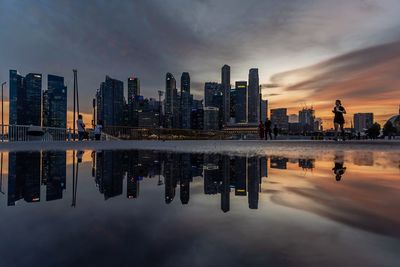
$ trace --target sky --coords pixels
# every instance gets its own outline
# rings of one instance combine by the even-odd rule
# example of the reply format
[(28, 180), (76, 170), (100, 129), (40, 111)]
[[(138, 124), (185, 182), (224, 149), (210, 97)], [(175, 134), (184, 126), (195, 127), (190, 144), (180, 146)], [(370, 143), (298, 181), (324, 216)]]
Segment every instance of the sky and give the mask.
[[(323, 118), (325, 125), (330, 126), (332, 118), (331, 109), (335, 99), (340, 98), (348, 111), (348, 122), (354, 112), (374, 112), (377, 120), (382, 123), (390, 116), (398, 113), (400, 101), (400, 23), (400, 0), (279, 0), (168, 0), (105, 1), (52, 0), (0, 0), (0, 81), (8, 81), (8, 69), (16, 69), (23, 75), (34, 72), (64, 76), (72, 100), (73, 68), (78, 69), (81, 110), (86, 113), (91, 113), (91, 100), (100, 84), (107, 75), (125, 82), (130, 75), (141, 79), (142, 94), (147, 97), (157, 97), (157, 90), (164, 89), (166, 72), (172, 72), (179, 83), (181, 73), (187, 71), (191, 74), (192, 92), (198, 100), (203, 97), (204, 83), (210, 81), (220, 82), (220, 69), (225, 64), (231, 65), (233, 85), (236, 80), (247, 80), (249, 68), (259, 68), (260, 81), (263, 85), (263, 97), (268, 99), (270, 108), (287, 107), (290, 113), (295, 113), (304, 106), (316, 108), (316, 115)], [(46, 77), (42, 83), (45, 89)]]

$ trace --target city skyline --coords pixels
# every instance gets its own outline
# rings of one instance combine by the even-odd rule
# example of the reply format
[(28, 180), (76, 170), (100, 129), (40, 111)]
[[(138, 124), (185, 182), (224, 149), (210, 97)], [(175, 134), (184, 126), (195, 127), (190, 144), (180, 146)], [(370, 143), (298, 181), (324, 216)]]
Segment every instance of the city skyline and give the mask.
[[(78, 69), (82, 113), (91, 115), (91, 100), (99, 84), (106, 75), (125, 82), (133, 74), (141, 80), (142, 95), (157, 98), (157, 90), (163, 89), (165, 73), (170, 72), (178, 77), (183, 72), (190, 72), (191, 92), (196, 100), (201, 98), (205, 81), (220, 82), (220, 69), (223, 64), (231, 65), (230, 85), (234, 85), (236, 81), (246, 80), (249, 68), (258, 68), (264, 98), (269, 99), (269, 108), (288, 108), (288, 114), (295, 113), (306, 105), (316, 108), (316, 116), (324, 119), (324, 125), (330, 127), (333, 103), (336, 98), (342, 99), (348, 111), (348, 123), (353, 113), (373, 112), (377, 121), (382, 124), (392, 115), (397, 113), (400, 83), (397, 77), (400, 45), (399, 22), (396, 12), (400, 3), (389, 1), (337, 1), (328, 3), (320, 1), (305, 1), (301, 3), (264, 1), (236, 2), (227, 7), (225, 2), (196, 1), (190, 4), (183, 1), (175, 1), (170, 4), (170, 13), (157, 1), (130, 3), (78, 3), (45, 1), (37, 3), (16, 3), (12, 1), (3, 1), (0, 5), (0, 22), (5, 26), (0, 31), (1, 42), (0, 47), (0, 80), (8, 81), (8, 69), (16, 69), (23, 73), (43, 73), (43, 85), (46, 84), (46, 73), (65, 77), (65, 85), (71, 89), (73, 82), (72, 68)], [(114, 15), (110, 21), (93, 14), (105, 14), (110, 10), (117, 14), (142, 12), (132, 21)], [(254, 16), (244, 16), (249, 11), (254, 12)], [(219, 14), (214, 21), (206, 19)], [(69, 100), (68, 111), (72, 111), (72, 104)], [(159, 38), (164, 38), (165, 42), (158, 42)], [(259, 14), (263, 10), (267, 10), (266, 14)], [(71, 15), (75, 11), (82, 15)], [(341, 24), (336, 18), (340, 14)]]

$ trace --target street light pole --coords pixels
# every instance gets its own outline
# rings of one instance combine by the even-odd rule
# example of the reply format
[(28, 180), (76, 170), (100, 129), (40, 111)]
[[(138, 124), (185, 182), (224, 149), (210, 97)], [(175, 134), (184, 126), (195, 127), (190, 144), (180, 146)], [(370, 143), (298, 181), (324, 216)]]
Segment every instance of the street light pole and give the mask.
[(4, 142), (4, 94), (3, 90), (4, 86), (6, 83), (7, 82), (3, 82), (1, 85), (1, 94), (2, 110), (1, 108), (2, 115), (1, 119), (2, 129), (2, 142)]

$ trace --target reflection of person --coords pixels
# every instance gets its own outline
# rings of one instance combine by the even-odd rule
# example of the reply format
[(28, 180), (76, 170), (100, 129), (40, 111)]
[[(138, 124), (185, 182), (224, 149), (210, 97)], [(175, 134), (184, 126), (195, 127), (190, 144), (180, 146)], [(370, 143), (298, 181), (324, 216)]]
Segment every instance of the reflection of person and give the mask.
[(272, 128), (272, 123), (270, 119), (266, 118), (265, 125), (264, 124), (265, 130), (265, 139), (266, 141), (268, 139), (268, 135), (269, 137), (272, 141), (272, 131), (271, 126)]
[(346, 170), (346, 167), (344, 167), (344, 160), (343, 155), (336, 155), (335, 158), (334, 162), (334, 166), (332, 169), (335, 175), (336, 181), (340, 181)]
[(345, 139), (345, 135), (344, 126), (345, 122), (344, 118), (344, 114), (346, 114), (346, 110), (345, 109), (342, 105), (340, 100), (336, 100), (335, 105), (335, 106), (332, 111), (334, 114), (334, 118), (335, 136), (335, 140), (337, 140), (339, 127), (340, 128), (342, 136), (343, 142)]

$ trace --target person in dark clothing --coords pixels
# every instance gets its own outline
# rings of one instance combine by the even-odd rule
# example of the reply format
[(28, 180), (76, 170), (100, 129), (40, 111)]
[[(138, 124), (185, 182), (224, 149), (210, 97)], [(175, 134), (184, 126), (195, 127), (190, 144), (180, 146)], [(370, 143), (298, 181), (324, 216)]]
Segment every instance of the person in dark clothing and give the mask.
[(336, 100), (335, 105), (335, 106), (332, 111), (334, 114), (334, 118), (335, 136), (335, 140), (338, 140), (338, 131), (340, 128), (342, 135), (342, 139), (344, 142), (345, 138), (345, 134), (344, 127), (345, 122), (344, 118), (344, 114), (346, 114), (346, 110), (345, 109), (342, 105), (340, 100)]
[(272, 140), (272, 131), (271, 127), (272, 123), (271, 120), (270, 120), (267, 118), (264, 125), (265, 133), (265, 140), (268, 140), (268, 135), (271, 140)]
[(275, 125), (273, 130), (274, 134), (274, 138), (276, 141), (279, 131), (279, 130), (276, 124)]
[(261, 140), (264, 139), (264, 130), (265, 132), (264, 127), (264, 125), (261, 120), (258, 127), (259, 135), (259, 137)]
[(332, 169), (333, 172), (335, 176), (336, 181), (341, 181), (342, 177), (344, 174), (346, 170), (346, 167), (344, 167), (344, 156), (340, 153), (338, 154), (336, 154), (334, 160), (334, 166)]

